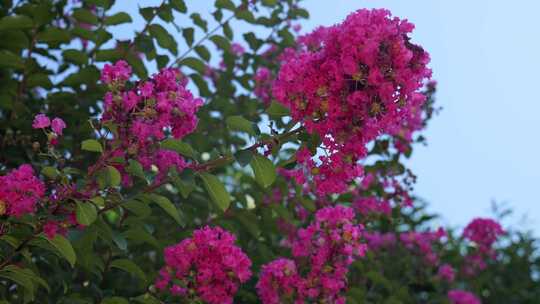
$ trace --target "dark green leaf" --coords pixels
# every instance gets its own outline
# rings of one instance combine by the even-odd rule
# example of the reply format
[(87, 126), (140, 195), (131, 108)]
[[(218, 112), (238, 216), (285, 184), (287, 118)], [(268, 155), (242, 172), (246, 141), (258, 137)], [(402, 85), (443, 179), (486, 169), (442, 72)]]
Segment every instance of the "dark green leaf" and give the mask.
[(255, 154), (250, 164), (250, 165), (253, 170), (256, 180), (261, 186), (265, 188), (273, 184), (277, 176), (275, 167), (271, 161), (265, 157), (259, 154)]
[(203, 181), (205, 187), (211, 199), (216, 203), (219, 208), (223, 211), (227, 210), (230, 204), (231, 200), (230, 196), (225, 187), (217, 177), (209, 173), (200, 173), (199, 175)]
[(77, 204), (76, 210), (76, 214), (77, 222), (81, 224), (86, 226), (90, 225), (96, 220), (97, 216), (97, 211), (95, 207), (92, 203), (88, 202), (84, 202), (78, 201)]
[(117, 268), (127, 272), (138, 278), (142, 281), (145, 282), (146, 280), (146, 276), (144, 272), (140, 267), (130, 260), (126, 259), (118, 259), (113, 261), (112, 261), (110, 265), (111, 268)]
[(130, 15), (124, 12), (120, 12), (110, 16), (106, 17), (104, 21), (104, 24), (107, 25), (116, 25), (124, 23), (131, 23), (132, 21), (132, 19)]

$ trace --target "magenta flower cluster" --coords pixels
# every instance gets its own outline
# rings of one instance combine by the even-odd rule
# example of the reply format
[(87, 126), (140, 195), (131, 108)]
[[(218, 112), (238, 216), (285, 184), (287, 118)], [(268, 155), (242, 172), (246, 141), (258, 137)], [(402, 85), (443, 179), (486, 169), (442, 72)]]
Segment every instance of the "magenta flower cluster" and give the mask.
[(63, 129), (65, 129), (67, 125), (62, 119), (57, 117), (52, 120), (44, 114), (37, 114), (34, 118), (32, 126), (35, 129), (45, 129), (50, 127), (53, 133), (47, 133), (49, 142), (51, 144), (54, 146), (58, 143), (58, 136), (63, 136)]
[(431, 71), (426, 66), (429, 61), (429, 55), (419, 46), (411, 43), (407, 35), (412, 32), (414, 26), (405, 20), (391, 17), (390, 12), (386, 10), (367, 10), (363, 9), (349, 15), (343, 23), (327, 28), (322, 27), (301, 39), (301, 46), (298, 51), (286, 56), (274, 85), (273, 94), (276, 99), (290, 109), (293, 117), (297, 121), (303, 123), (308, 131), (319, 135), (326, 153), (313, 163), (305, 160), (299, 162), (308, 168), (304, 171), (311, 174), (321, 194), (341, 192), (347, 190), (347, 183), (362, 174), (361, 167), (356, 162), (366, 156), (366, 144), (382, 134), (393, 134), (400, 130), (404, 118), (413, 115), (425, 100), (425, 96), (418, 91), (423, 85), (425, 79), (430, 77)]
[[(314, 300), (322, 301), (326, 303), (345, 303), (344, 294), (347, 288), (347, 278), (348, 268), (353, 261), (365, 255), (366, 245), (361, 242), (363, 226), (356, 223), (354, 209), (342, 206), (321, 208), (315, 215), (315, 220), (308, 227), (298, 230), (296, 237), (292, 242), (292, 254), (295, 260), (279, 259), (264, 266), (257, 286), (258, 293), (263, 303), (283, 303), (284, 299), (293, 300), (297, 303)], [(305, 267), (304, 276), (298, 273), (297, 267)]]
[(485, 218), (475, 218), (466, 226), (463, 232), (463, 237), (473, 242), (476, 246), (474, 251), (465, 256), (465, 260), (463, 272), (467, 275), (473, 276), (479, 271), (484, 270), (487, 266), (486, 260), (494, 259), (496, 254), (495, 250), (493, 249), (493, 245), (499, 237), (505, 234), (505, 232), (499, 223), (491, 219)]
[(0, 215), (5, 215), (19, 217), (26, 214), (33, 213), (39, 200), (43, 198), (45, 194), (45, 184), (34, 175), (34, 171), (31, 166), (27, 164), (23, 164), (18, 168), (11, 171), (7, 174), (3, 176), (0, 176)]
[(461, 290), (450, 290), (448, 293), (448, 297), (451, 303), (452, 304), (481, 304), (481, 301), (473, 294), (469, 292)]
[[(204, 102), (199, 98), (194, 98), (191, 92), (186, 88), (187, 80), (177, 69), (164, 69), (152, 76), (149, 80), (140, 82), (133, 89), (126, 89), (126, 82), (131, 76), (131, 68), (122, 60), (113, 65), (106, 65), (101, 76), (102, 81), (108, 85), (110, 89), (104, 99), (105, 110), (102, 121), (107, 124), (112, 122), (116, 128), (116, 141), (112, 146), (111, 157), (129, 158), (134, 156), (142, 164), (145, 169), (150, 169), (151, 165), (156, 165), (160, 170), (157, 177), (158, 183), (166, 175), (169, 167), (173, 167), (180, 171), (187, 166), (183, 158), (174, 151), (159, 149), (159, 142), (167, 138), (168, 134), (178, 140), (195, 130), (198, 120), (195, 113)], [(130, 184), (129, 175), (123, 174), (124, 183)], [(122, 167), (117, 167), (121, 173), (125, 172)]]
[(185, 299), (200, 300), (210, 304), (222, 304), (233, 303), (233, 298), (237, 291), (240, 284), (246, 282), (251, 276), (251, 261), (241, 249), (234, 244), (236, 239), (234, 235), (218, 227), (207, 227), (194, 231), (192, 238), (185, 239), (178, 244), (166, 248), (164, 254), (166, 266), (160, 270), (160, 275), (155, 285), (159, 290), (164, 291)]

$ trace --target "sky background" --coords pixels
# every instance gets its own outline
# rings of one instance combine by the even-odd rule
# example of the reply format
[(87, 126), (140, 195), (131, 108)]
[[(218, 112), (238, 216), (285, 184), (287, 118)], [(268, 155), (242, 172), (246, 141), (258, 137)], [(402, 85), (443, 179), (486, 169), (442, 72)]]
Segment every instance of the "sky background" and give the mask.
[[(491, 0), (488, 5), (483, 1), (457, 0), (413, 0), (401, 1), (363, 0), (306, 0), (303, 4), (311, 14), (311, 19), (301, 22), (304, 34), (319, 25), (330, 25), (342, 21), (349, 13), (361, 8), (387, 8), (397, 17), (408, 19), (417, 26), (412, 36), (414, 42), (421, 45), (431, 54), (433, 77), (438, 82), (437, 105), (444, 109), (432, 120), (425, 134), (429, 145), (417, 147), (410, 162), (411, 167), (418, 177), (415, 193), (430, 203), (429, 210), (442, 215), (441, 224), (462, 227), (475, 216), (490, 216), (491, 201), (504, 202), (515, 210), (515, 216), (506, 223), (533, 230), (540, 236), (540, 200), (537, 193), (540, 188), (540, 129), (538, 83), (540, 72), (540, 26), (537, 22), (537, 13), (540, 9), (540, 0), (519, 0), (513, 1)], [(137, 6), (156, 5), (160, 1), (140, 0), (126, 2), (118, 0), (115, 9), (130, 13), (136, 24), (119, 30), (120, 36), (131, 37), (134, 28), (142, 28), (143, 20), (137, 13)], [(189, 9), (209, 13), (212, 9), (213, 0), (193, 0), (187, 1)]]

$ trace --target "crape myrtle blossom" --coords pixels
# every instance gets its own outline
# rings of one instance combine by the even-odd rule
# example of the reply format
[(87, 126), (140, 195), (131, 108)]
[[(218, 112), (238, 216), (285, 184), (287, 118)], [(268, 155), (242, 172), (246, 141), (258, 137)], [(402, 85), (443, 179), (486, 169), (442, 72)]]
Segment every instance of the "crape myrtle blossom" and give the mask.
[(35, 212), (37, 203), (45, 196), (45, 184), (35, 176), (33, 168), (28, 164), (24, 164), (15, 169), (11, 170), (8, 174), (0, 177), (0, 215), (5, 215), (17, 217)]
[(50, 127), (53, 132), (46, 132), (48, 139), (49, 143), (54, 146), (58, 143), (58, 137), (63, 135), (63, 131), (67, 126), (65, 122), (59, 117), (55, 117), (52, 121), (44, 114), (37, 114), (34, 118), (32, 126), (35, 129), (45, 129)]
[(469, 292), (461, 290), (450, 290), (448, 293), (448, 297), (451, 303), (452, 304), (481, 304), (481, 301), (473, 294)]
[[(315, 220), (305, 228), (299, 229), (295, 237), (291, 242), (293, 260), (281, 259), (276, 260), (264, 266), (257, 285), (257, 289), (263, 303), (281, 303), (285, 299), (293, 300), (297, 303), (303, 303), (307, 301), (321, 301), (325, 303), (345, 303), (344, 295), (347, 289), (347, 278), (348, 268), (353, 261), (365, 255), (366, 245), (361, 242), (363, 226), (356, 223), (353, 209), (342, 206), (321, 208), (315, 215)], [(297, 269), (301, 265), (306, 265), (305, 275), (298, 275)]]
[(207, 227), (194, 231), (193, 237), (185, 239), (178, 244), (166, 248), (164, 254), (166, 266), (159, 271), (159, 276), (156, 282), (156, 287), (160, 290), (185, 299), (200, 299), (206, 303), (215, 304), (233, 303), (233, 298), (237, 291), (240, 284), (246, 282), (251, 276), (251, 261), (241, 249), (235, 245), (236, 236), (218, 227)]
[[(189, 166), (182, 157), (172, 150), (159, 149), (159, 143), (170, 136), (178, 140), (195, 130), (198, 120), (195, 113), (204, 102), (199, 98), (195, 98), (187, 88), (187, 78), (182, 75), (179, 70), (171, 68), (163, 69), (148, 80), (138, 82), (132, 89), (126, 89), (126, 82), (131, 76), (131, 68), (125, 61), (119, 61), (113, 65), (105, 65), (101, 77), (102, 82), (108, 85), (109, 89), (104, 98), (104, 111), (102, 122), (115, 125), (114, 139), (109, 143), (110, 152), (105, 156), (109, 158), (135, 159), (139, 161), (145, 170), (149, 170), (153, 164), (159, 169), (155, 182), (160, 183), (167, 174), (170, 168), (175, 168), (178, 172)], [(122, 175), (123, 185), (131, 185), (131, 180), (122, 164), (114, 163), (114, 165)]]
[(402, 125), (402, 121), (423, 105), (425, 98), (419, 91), (432, 72), (426, 66), (429, 61), (429, 55), (421, 47), (411, 43), (407, 35), (411, 33), (414, 27), (411, 23), (391, 16), (388, 10), (367, 10), (363, 9), (349, 15), (343, 23), (330, 27), (322, 27), (300, 39), (300, 48), (295, 52), (285, 57), (273, 88), (273, 96), (290, 109), (293, 119), (304, 124), (308, 132), (318, 134), (322, 141), (322, 146), (326, 151), (314, 165), (304, 158), (298, 162), (305, 167), (304, 173), (313, 175), (313, 180), (321, 194), (344, 192), (351, 180), (362, 175), (362, 169), (356, 162), (366, 156), (366, 144), (383, 134), (397, 133)]
[(463, 237), (473, 242), (475, 246), (474, 251), (466, 255), (463, 270), (466, 275), (471, 276), (475, 275), (479, 271), (484, 270), (487, 266), (486, 260), (493, 259), (497, 256), (493, 246), (499, 237), (505, 234), (505, 232), (499, 223), (491, 219), (485, 218), (475, 218), (466, 226), (463, 232)]

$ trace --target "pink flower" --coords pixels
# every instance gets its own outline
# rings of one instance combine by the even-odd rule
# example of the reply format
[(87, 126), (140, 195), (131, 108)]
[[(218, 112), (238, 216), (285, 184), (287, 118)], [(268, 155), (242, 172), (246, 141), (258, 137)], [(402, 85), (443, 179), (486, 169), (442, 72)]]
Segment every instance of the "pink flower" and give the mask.
[(35, 176), (32, 167), (27, 164), (23, 164), (17, 169), (13, 170), (4, 176), (0, 176), (0, 202), (3, 206), (5, 210), (5, 214), (12, 216), (19, 217), (25, 214), (32, 213), (35, 211), (37, 202), (45, 196), (45, 184)]
[(46, 128), (50, 126), (51, 125), (51, 121), (50, 120), (46, 115), (42, 114), (37, 114), (34, 119), (33, 122), (32, 127), (35, 129)]
[(295, 264), (292, 260), (280, 259), (276, 260), (264, 266), (257, 288), (263, 303), (282, 303), (282, 296), (292, 297), (285, 299), (295, 300), (299, 303), (314, 301), (328, 303), (344, 303), (344, 296), (347, 289), (347, 279), (348, 267), (357, 259), (364, 256), (367, 246), (361, 242), (361, 235), (363, 231), (363, 226), (356, 223), (353, 209), (341, 206), (321, 208), (315, 215), (315, 221), (305, 228), (298, 230), (292, 241), (292, 253), (298, 265), (308, 263), (309, 267), (303, 276), (298, 275)]
[(66, 128), (66, 123), (60, 118), (57, 117), (52, 120), (51, 128), (57, 135), (61, 136), (63, 133), (63, 129)]
[(237, 43), (232, 43), (231, 46), (231, 53), (232, 53), (237, 56), (242, 56), (245, 52), (245, 50), (243, 46)]
[(207, 227), (194, 231), (192, 238), (185, 239), (178, 244), (166, 248), (164, 254), (166, 266), (161, 270), (155, 286), (163, 291), (168, 291), (177, 296), (183, 296), (186, 289), (195, 290), (198, 297), (207, 303), (214, 304), (231, 303), (241, 283), (246, 282), (251, 276), (251, 262), (242, 250), (235, 245), (235, 236), (218, 227), (213, 228)]
[(479, 298), (478, 298), (473, 294), (469, 292), (461, 290), (450, 290), (448, 293), (448, 297), (452, 304), (481, 304), (481, 302)]
[(43, 229), (43, 231), (46, 236), (48, 239), (52, 239), (58, 234), (65, 236), (67, 234), (67, 230), (64, 225), (60, 222), (54, 221), (48, 221), (44, 224)]
[(505, 233), (500, 224), (495, 221), (491, 219), (481, 218), (476, 218), (468, 224), (465, 228), (463, 232), (463, 236), (468, 239), (478, 244), (482, 248), (490, 248), (495, 241), (502, 235)]
[(111, 84), (115, 82), (123, 83), (129, 79), (131, 75), (131, 67), (127, 63), (127, 62), (123, 60), (119, 60), (113, 65), (106, 64), (102, 71), (101, 77), (101, 81), (107, 84)]
[(444, 280), (450, 283), (454, 281), (455, 277), (455, 272), (453, 268), (448, 264), (444, 264), (439, 268), (437, 276), (443, 280)]
[(303, 124), (309, 133), (319, 135), (326, 155), (315, 161), (300, 161), (304, 174), (309, 176), (319, 194), (341, 193), (347, 190), (349, 183), (364, 174), (359, 161), (366, 157), (368, 144), (383, 134), (397, 134), (403, 127), (403, 121), (417, 122), (418, 110), (426, 98), (418, 92), (432, 72), (426, 67), (430, 57), (421, 47), (410, 42), (408, 35), (414, 26), (406, 21), (393, 18), (388, 10), (369, 10), (363, 9), (349, 15), (343, 23), (330, 27), (320, 27), (310, 34), (300, 37), (298, 50), (286, 51), (282, 57), (281, 68), (273, 86), (272, 96), (291, 110), (292, 119)]

